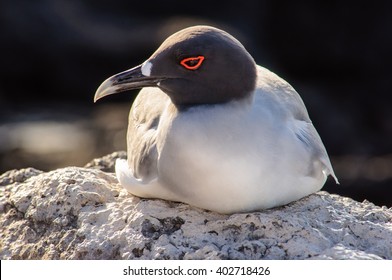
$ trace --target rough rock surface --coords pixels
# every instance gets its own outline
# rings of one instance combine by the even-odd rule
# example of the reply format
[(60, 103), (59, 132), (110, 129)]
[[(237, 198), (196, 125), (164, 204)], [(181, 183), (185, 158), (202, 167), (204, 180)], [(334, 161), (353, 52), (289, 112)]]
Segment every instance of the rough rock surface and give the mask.
[(45, 173), (31, 168), (27, 169), (10, 171), (0, 176), (0, 259), (392, 259), (392, 210), (385, 207), (378, 207), (368, 202), (359, 203), (351, 199), (320, 192), (286, 206), (258, 212), (228, 215), (223, 215), (189, 206), (185, 204), (158, 200), (140, 199), (129, 194), (119, 186), (114, 174), (101, 171), (102, 167), (110, 169), (114, 158), (123, 154), (114, 154), (90, 163), (88, 168), (69, 167)]

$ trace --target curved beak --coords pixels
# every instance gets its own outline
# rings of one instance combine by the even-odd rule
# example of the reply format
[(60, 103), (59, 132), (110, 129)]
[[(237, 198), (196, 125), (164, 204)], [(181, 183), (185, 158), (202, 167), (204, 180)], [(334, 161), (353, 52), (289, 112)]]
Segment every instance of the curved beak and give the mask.
[(153, 87), (157, 85), (163, 78), (154, 77), (148, 76), (143, 75), (141, 70), (142, 64), (133, 68), (112, 76), (107, 79), (100, 85), (95, 94), (94, 98), (94, 102), (106, 96), (117, 93), (134, 89), (138, 89), (144, 87)]

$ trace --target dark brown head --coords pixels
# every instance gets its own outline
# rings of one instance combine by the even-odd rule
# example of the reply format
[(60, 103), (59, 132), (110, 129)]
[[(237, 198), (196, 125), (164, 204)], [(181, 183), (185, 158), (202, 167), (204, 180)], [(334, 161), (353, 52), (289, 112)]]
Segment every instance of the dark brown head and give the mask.
[(153, 55), (141, 65), (113, 76), (101, 84), (95, 95), (95, 101), (107, 95), (132, 89), (144, 87), (158, 87), (167, 94), (176, 106), (189, 106), (201, 104), (210, 104), (225, 103), (232, 100), (238, 100), (249, 97), (254, 91), (256, 80), (256, 65), (253, 59), (240, 42), (229, 34), (219, 29), (207, 26), (194, 26), (180, 31), (167, 38)]

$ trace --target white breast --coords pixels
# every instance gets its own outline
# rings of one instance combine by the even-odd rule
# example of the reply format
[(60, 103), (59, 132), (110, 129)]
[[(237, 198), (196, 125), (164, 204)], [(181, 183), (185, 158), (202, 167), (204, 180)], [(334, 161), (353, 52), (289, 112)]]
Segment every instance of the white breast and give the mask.
[(158, 165), (159, 179), (162, 184), (184, 199), (187, 203), (219, 212), (234, 212), (272, 207), (290, 202), (320, 189), (324, 183), (326, 178), (321, 169), (311, 176), (309, 170), (311, 163), (311, 156), (290, 128), (291, 123), (272, 106), (265, 106), (263, 92), (259, 91), (255, 95), (254, 103), (250, 105), (234, 102), (224, 105), (196, 107), (179, 114), (173, 119), (160, 151)]

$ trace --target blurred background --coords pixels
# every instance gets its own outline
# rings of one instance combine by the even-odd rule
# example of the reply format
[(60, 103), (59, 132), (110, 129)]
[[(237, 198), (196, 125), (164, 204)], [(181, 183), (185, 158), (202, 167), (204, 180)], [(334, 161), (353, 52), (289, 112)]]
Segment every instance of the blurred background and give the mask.
[(213, 6), (210, 0), (187, 1), (71, 0), (1, 0), (0, 8), (0, 174), (10, 169), (32, 167), (46, 171), (70, 165), (82, 166), (94, 158), (126, 148), (125, 138), (128, 112), (137, 91), (112, 96), (93, 104), (93, 96), (98, 86), (107, 77), (141, 63), (148, 58), (167, 36), (185, 27), (197, 24), (208, 24), (224, 29), (241, 41), (259, 64), (268, 68), (289, 82), (301, 95), (330, 155), (335, 171), (341, 183), (338, 187), (329, 179), (324, 189), (330, 192), (349, 196), (359, 201), (366, 199), (378, 205), (392, 206), (392, 79), (391, 75), (392, 25), (392, 1), (358, 1), (354, 2), (332, 1), (301, 4), (297, 1), (231, 1), (217, 2), (218, 6)]

